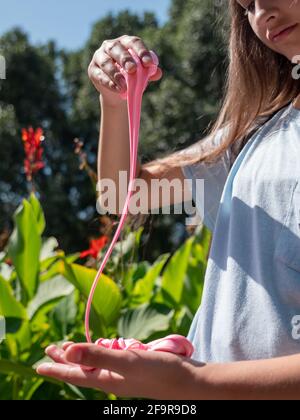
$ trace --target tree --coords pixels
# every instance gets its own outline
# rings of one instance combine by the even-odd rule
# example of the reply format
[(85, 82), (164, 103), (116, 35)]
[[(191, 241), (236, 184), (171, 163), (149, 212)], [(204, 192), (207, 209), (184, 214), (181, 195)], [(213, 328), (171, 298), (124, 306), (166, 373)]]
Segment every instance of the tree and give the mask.
[[(21, 127), (29, 125), (42, 126), (46, 134), (45, 151), (46, 168), (38, 177), (38, 185), (47, 220), (48, 233), (57, 236), (62, 247), (69, 253), (87, 246), (89, 237), (99, 232), (98, 216), (96, 212), (94, 191), (87, 175), (78, 169), (78, 161), (74, 153), (73, 139), (77, 137), (84, 141), (89, 164), (96, 170), (100, 116), (100, 109), (98, 95), (87, 76), (87, 69), (93, 54), (106, 39), (113, 39), (124, 34), (140, 36), (149, 48), (155, 51), (159, 57), (164, 74), (160, 81), (149, 85), (143, 100), (140, 139), (140, 159), (144, 163), (188, 146), (202, 137), (218, 111), (223, 89), (225, 64), (227, 59), (223, 31), (219, 30), (223, 12), (219, 2), (188, 0), (184, 2), (173, 0), (170, 10), (170, 20), (160, 28), (155, 15), (146, 12), (142, 18), (126, 10), (115, 16), (111, 14), (95, 23), (85, 47), (75, 52), (60, 51), (53, 42), (39, 46), (31, 45), (26, 34), (19, 29), (13, 29), (1, 38), (1, 54), (7, 58), (7, 80), (0, 82), (1, 113), (0, 118), (0, 156), (2, 163), (0, 169), (0, 231), (9, 219), (18, 202), (26, 192), (25, 180), (22, 174), (23, 154), (21, 140)], [(179, 245), (172, 240), (175, 227), (183, 223), (184, 216), (159, 216), (152, 216), (154, 235), (151, 240), (150, 259)], [(161, 235), (169, 240), (161, 242)]]

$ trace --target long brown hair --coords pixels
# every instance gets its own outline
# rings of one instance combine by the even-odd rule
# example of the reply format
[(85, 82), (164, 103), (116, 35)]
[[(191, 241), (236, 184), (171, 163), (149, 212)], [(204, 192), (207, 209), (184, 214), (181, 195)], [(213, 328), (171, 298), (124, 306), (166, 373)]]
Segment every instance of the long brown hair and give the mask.
[[(161, 159), (157, 159), (154, 163), (161, 164), (166, 170), (176, 166), (184, 166), (202, 162), (213, 162), (217, 160), (225, 153), (229, 147), (236, 157), (248, 140), (248, 134), (258, 126), (258, 122), (266, 121), (270, 116), (293, 100), (300, 91), (299, 84), (292, 76), (293, 63), (289, 59), (267, 47), (255, 34), (250, 24), (243, 8), (236, 0), (229, 0), (229, 15), (227, 36), (229, 66), (226, 71), (225, 92), (217, 119), (208, 132), (207, 136), (199, 140), (192, 147), (199, 145), (200, 153), (186, 153), (189, 149), (175, 153)], [(226, 127), (220, 146), (212, 147), (211, 142), (218, 130)]]

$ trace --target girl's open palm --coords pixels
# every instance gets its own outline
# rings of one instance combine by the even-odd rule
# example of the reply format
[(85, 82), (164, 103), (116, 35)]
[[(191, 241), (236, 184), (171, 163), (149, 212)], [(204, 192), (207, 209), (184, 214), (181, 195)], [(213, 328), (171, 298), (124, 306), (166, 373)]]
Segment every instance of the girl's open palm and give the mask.
[(36, 371), (41, 375), (51, 377), (80, 387), (100, 389), (107, 393), (112, 393), (120, 397), (160, 399), (192, 399), (195, 370), (203, 365), (184, 357), (161, 351), (123, 350), (111, 350), (92, 344), (77, 344), (67, 343), (61, 348), (53, 345), (46, 349), (47, 355), (53, 359), (54, 363), (40, 365)]

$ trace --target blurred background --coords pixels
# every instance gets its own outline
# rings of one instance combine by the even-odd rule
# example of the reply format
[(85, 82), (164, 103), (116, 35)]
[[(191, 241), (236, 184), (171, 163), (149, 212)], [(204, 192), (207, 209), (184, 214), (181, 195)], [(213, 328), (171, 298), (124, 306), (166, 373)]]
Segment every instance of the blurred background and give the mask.
[[(95, 194), (87, 172), (85, 162), (95, 171), (96, 167), (100, 113), (97, 93), (87, 77), (87, 68), (93, 54), (105, 39), (112, 39), (124, 34), (137, 35), (143, 38), (149, 49), (153, 49), (159, 56), (164, 75), (161, 81), (150, 86), (143, 101), (140, 141), (140, 158), (143, 163), (185, 147), (198, 140), (216, 114), (224, 81), (223, 69), (226, 58), (219, 21), (224, 15), (222, 3), (203, 0), (155, 0), (151, 2), (122, 0), (77, 2), (56, 0), (40, 2), (36, 0), (21, 1), (11, 0), (2, 7), (0, 19), (0, 54), (6, 58), (6, 80), (0, 80), (0, 251), (12, 229), (12, 215), (29, 188), (23, 169), (24, 153), (21, 137), (21, 129), (31, 126), (35, 128), (40, 127), (44, 130), (43, 155), (44, 167), (35, 179), (36, 191), (45, 212), (47, 223), (47, 233), (56, 236), (61, 247), (70, 253), (85, 248), (91, 238), (99, 234), (99, 219), (95, 206)], [(184, 222), (185, 216), (152, 215), (147, 219), (143, 244), (140, 251), (151, 260), (167, 250), (175, 250), (186, 237)], [(75, 137), (84, 143), (82, 153), (76, 156), (74, 142)]]

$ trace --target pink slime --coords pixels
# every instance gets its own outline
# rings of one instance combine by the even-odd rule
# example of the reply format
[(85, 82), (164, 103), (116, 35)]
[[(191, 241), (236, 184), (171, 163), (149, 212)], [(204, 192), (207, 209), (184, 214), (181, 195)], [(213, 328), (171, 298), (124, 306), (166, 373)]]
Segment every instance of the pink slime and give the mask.
[[(120, 66), (116, 63), (119, 70), (125, 78), (127, 85), (127, 92), (120, 94), (121, 98), (127, 100), (128, 106), (129, 127), (130, 135), (130, 178), (128, 192), (124, 207), (118, 228), (93, 283), (86, 307), (85, 324), (86, 336), (87, 342), (92, 343), (91, 337), (89, 331), (89, 326), (90, 314), (93, 297), (101, 275), (108, 260), (115, 244), (118, 239), (128, 213), (129, 204), (134, 188), (136, 169), (139, 138), (140, 122), (142, 100), (143, 94), (148, 84), (150, 77), (156, 74), (159, 61), (155, 53), (150, 51), (154, 63), (146, 68), (141, 63), (140, 59), (132, 49), (128, 51), (134, 59), (137, 65), (137, 69), (135, 73), (129, 74)], [(96, 341), (97, 345), (107, 348), (120, 350), (137, 349), (169, 352), (181, 355), (187, 357), (191, 357), (194, 351), (193, 345), (186, 337), (174, 334), (158, 340), (153, 341), (147, 344), (144, 344), (137, 340), (133, 339), (100, 339)]]

